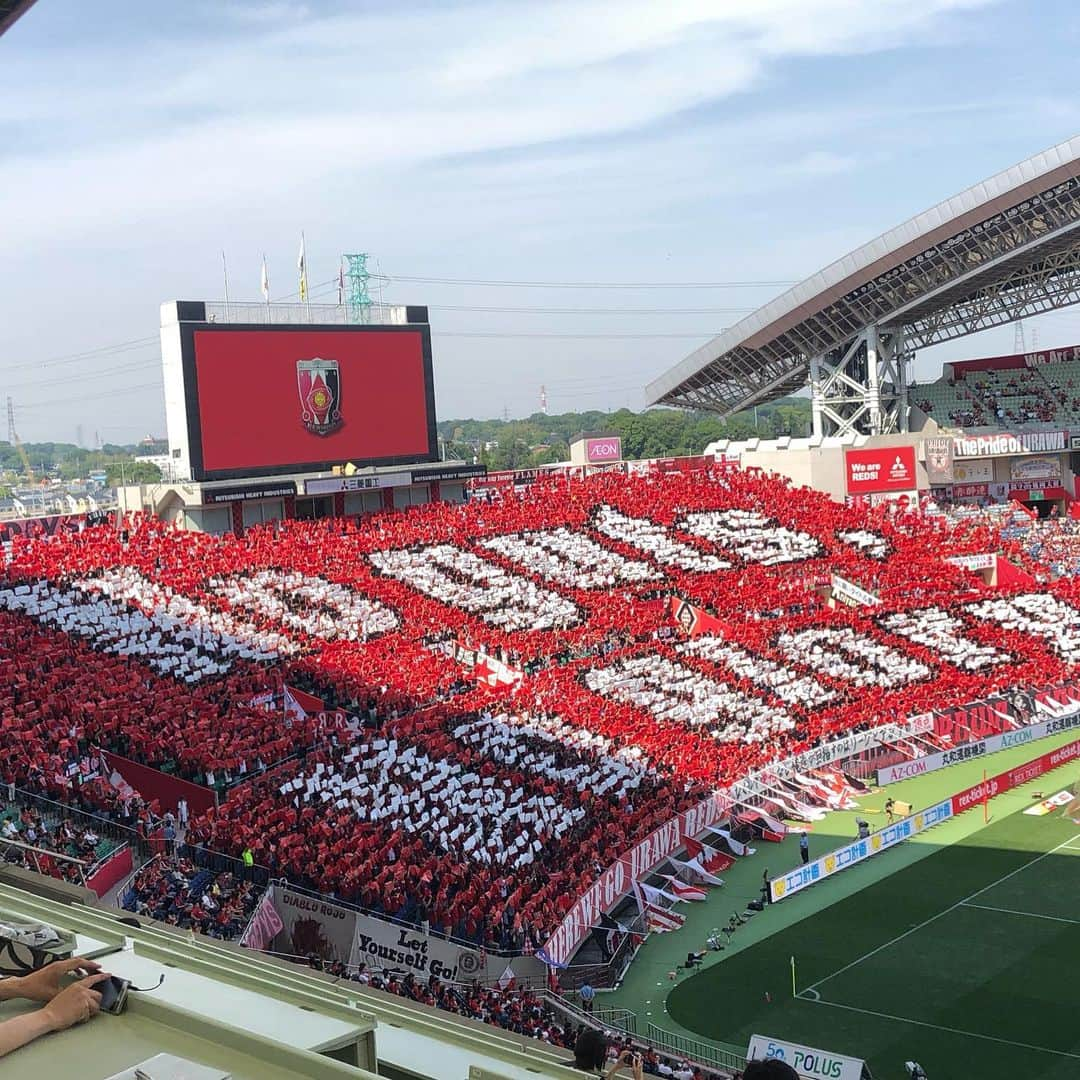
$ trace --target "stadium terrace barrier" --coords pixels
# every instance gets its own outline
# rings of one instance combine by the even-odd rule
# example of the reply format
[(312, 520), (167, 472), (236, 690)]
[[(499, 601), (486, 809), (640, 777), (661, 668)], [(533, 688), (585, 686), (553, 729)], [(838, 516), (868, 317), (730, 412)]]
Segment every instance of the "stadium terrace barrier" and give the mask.
[(114, 886), (132, 873), (134, 868), (132, 848), (127, 843), (120, 848), (114, 851), (91, 871), (86, 877), (85, 884), (100, 898), (104, 897)]
[(42, 537), (65, 533), (81, 532), (86, 522), (86, 514), (68, 514), (66, 515), (47, 515), (29, 518), (10, 519), (0, 522), (0, 542), (8, 542), (17, 537)]
[(646, 1039), (649, 1044), (672, 1055), (697, 1061), (714, 1068), (720, 1068), (740, 1072), (747, 1064), (746, 1051), (730, 1044), (715, 1044), (679, 1035), (662, 1028), (650, 1021), (647, 1026)]
[(1080, 740), (1075, 740), (1037, 758), (974, 785), (922, 811), (913, 814), (865, 838), (844, 846), (773, 880), (769, 885), (772, 902), (778, 902), (836, 873), (890, 848), (949, 819), (1080, 757)]
[(633, 884), (684, 846), (684, 836), (695, 837), (723, 819), (731, 810), (733, 803), (727, 793), (718, 792), (696, 806), (675, 816), (606, 868), (595, 882), (575, 901), (556, 930), (537, 954), (538, 958), (555, 967), (565, 967), (576, 950), (598, 923), (600, 914), (611, 908), (632, 888)]
[(1020, 786), (1079, 757), (1080, 753), (1080, 740), (1074, 740), (1033, 760), (1010, 769), (954, 795), (951, 799), (952, 814), (959, 814), (998, 795)]
[(203, 815), (217, 803), (213, 789), (174, 776), (152, 767), (144, 765), (109, 751), (99, 748), (98, 752), (110, 773), (115, 772), (147, 802), (158, 801), (162, 809), (176, 811), (178, 801), (183, 798), (187, 801), (191, 818)]
[(902, 780), (927, 774), (958, 763), (1039, 740), (1054, 734), (1080, 727), (1080, 711), (1071, 715), (1008, 731), (980, 740), (961, 744), (948, 750), (931, 754), (879, 769), (877, 773), (877, 785), (884, 786)]

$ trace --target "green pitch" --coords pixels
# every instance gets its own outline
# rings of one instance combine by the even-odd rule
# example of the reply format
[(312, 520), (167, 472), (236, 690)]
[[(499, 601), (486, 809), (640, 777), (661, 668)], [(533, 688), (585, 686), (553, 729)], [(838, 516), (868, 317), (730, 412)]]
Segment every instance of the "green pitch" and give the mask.
[[(1076, 1022), (1073, 981), (1080, 965), (1080, 827), (1057, 812), (1040, 818), (1016, 812), (713, 965), (675, 987), (666, 1002), (669, 1016), (683, 1027), (711, 1039), (742, 1045), (756, 1032), (866, 1059), (877, 1080), (903, 1080), (905, 1059), (918, 1059), (933, 1080), (968, 1077), (986, 1080), (1075, 1080), (1080, 1076), (1080, 1026)], [(796, 956), (798, 996), (792, 997), (790, 958)]]

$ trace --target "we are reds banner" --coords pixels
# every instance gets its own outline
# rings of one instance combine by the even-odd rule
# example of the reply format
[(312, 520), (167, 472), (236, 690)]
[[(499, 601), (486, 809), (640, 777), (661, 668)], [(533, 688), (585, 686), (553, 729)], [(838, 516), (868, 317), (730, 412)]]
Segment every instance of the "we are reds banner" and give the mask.
[(912, 446), (868, 449), (852, 449), (845, 452), (845, 465), (847, 489), (847, 494), (864, 494), (897, 491), (910, 491), (916, 489), (915, 452)]

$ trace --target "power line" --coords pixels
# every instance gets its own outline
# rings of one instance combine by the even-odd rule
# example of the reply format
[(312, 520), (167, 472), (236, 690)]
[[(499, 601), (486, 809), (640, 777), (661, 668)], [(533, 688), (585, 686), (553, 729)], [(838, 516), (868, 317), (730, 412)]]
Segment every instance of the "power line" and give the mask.
[(571, 333), (549, 332), (449, 331), (432, 330), (433, 337), (466, 338), (520, 338), (565, 339), (643, 340), (650, 339), (692, 339), (699, 340), (716, 336), (720, 331), (704, 331), (696, 333)]
[(58, 378), (19, 383), (4, 384), (5, 390), (37, 390), (45, 388), (83, 382), (88, 380), (94, 381), (111, 376), (160, 367), (160, 358), (150, 358), (123, 364), (116, 367), (98, 371), (78, 374), (64, 375)]
[(550, 314), (586, 315), (703, 315), (748, 313), (756, 309), (747, 307), (705, 308), (635, 308), (629, 307), (607, 308), (561, 308), (497, 306), (445, 305), (427, 305), (429, 310), (440, 311), (461, 311), (491, 313)]
[(159, 382), (149, 383), (126, 386), (97, 393), (81, 395), (79, 397), (55, 400), (34, 404), (20, 406), (16, 409), (19, 414), (44, 409), (51, 409), (60, 404), (80, 403), (105, 397), (113, 397), (125, 394), (152, 389), (160, 390), (163, 385)]
[(152, 336), (100, 347), (77, 353), (68, 354), (42, 361), (29, 361), (9, 365), (11, 369), (32, 368), (36, 369), (47, 366), (73, 363), (94, 358), (106, 354), (125, 352), (158, 341), (158, 335)]
[(604, 289), (717, 289), (789, 287), (799, 283), (795, 280), (722, 281), (712, 282), (570, 282), (464, 279), (387, 274), (376, 275), (389, 283), (399, 282), (497, 287), (529, 288)]

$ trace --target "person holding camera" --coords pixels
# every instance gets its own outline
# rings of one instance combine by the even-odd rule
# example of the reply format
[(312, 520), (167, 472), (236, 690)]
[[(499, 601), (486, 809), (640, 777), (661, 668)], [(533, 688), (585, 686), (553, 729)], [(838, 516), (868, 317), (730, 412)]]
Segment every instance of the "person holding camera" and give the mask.
[[(607, 1061), (608, 1041), (602, 1033), (592, 1028), (582, 1028), (575, 1045), (575, 1056), (572, 1067), (585, 1072), (595, 1073), (604, 1068)], [(631, 1050), (623, 1050), (604, 1074), (604, 1080), (612, 1080), (624, 1066), (633, 1080), (643, 1080), (644, 1075), (642, 1055)]]
[[(93, 987), (110, 978), (96, 962), (80, 958), (56, 961), (25, 976), (11, 976), (0, 980), (0, 1000), (26, 999), (43, 1003), (44, 1008), (0, 1021), (0, 1058), (48, 1033), (63, 1030), (88, 1020), (100, 1012), (101, 993)], [(83, 976), (65, 984), (68, 975)]]

